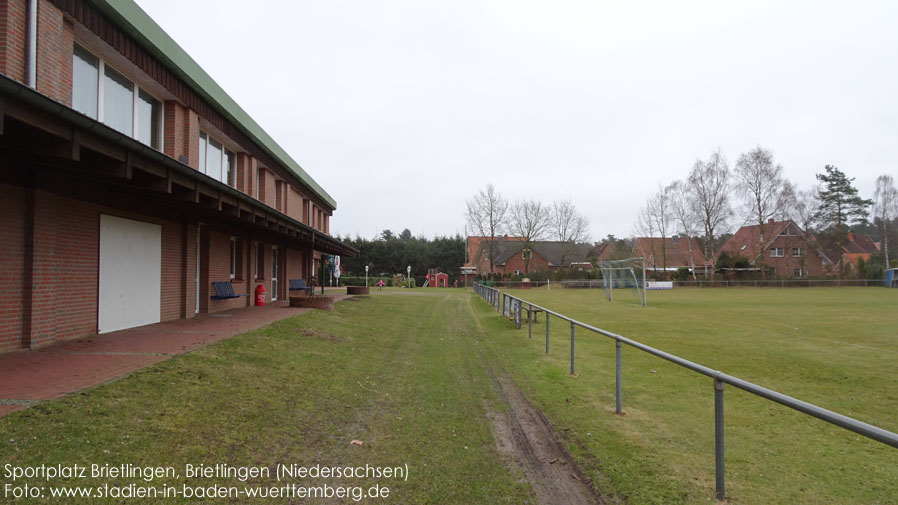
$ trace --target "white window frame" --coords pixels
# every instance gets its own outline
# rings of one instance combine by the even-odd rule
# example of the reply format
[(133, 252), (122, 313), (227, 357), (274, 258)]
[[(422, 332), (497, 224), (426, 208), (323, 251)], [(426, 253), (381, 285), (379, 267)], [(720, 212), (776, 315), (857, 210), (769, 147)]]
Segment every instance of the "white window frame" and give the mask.
[[(131, 137), (139, 141), (139, 115), (137, 106), (140, 92), (142, 91), (157, 101), (160, 107), (160, 118), (157, 130), (158, 146), (148, 146), (159, 151), (163, 151), (164, 141), (164, 102), (156, 97), (155, 95), (145, 88), (140, 87), (136, 79), (131, 78), (126, 72), (123, 72), (113, 65), (109, 65), (111, 69), (132, 82), (132, 130)], [(98, 62), (97, 107), (97, 121), (105, 124), (105, 107), (104, 102), (106, 61), (101, 57), (92, 51), (88, 50), (84, 45), (75, 41), (75, 44), (79, 46), (81, 50), (97, 58)], [(75, 84), (73, 75), (72, 85), (74, 89)]]
[(770, 248), (770, 257), (777, 258), (785, 257), (785, 248)]
[[(797, 269), (793, 269), (793, 277), (804, 277), (804, 273), (803, 269), (799, 268), (795, 268)], [(796, 272), (798, 272), (797, 276), (796, 273)]]
[[(236, 154), (227, 148), (225, 143), (212, 136), (206, 131), (201, 130), (198, 139), (198, 149), (200, 144), (200, 139), (205, 135), (206, 143), (206, 151), (203, 157), (206, 165), (208, 165), (209, 159), (209, 151), (212, 147), (212, 143), (215, 142), (221, 146), (221, 160), (219, 170), (220, 178), (214, 176), (209, 174), (208, 166), (200, 166), (199, 171), (231, 187), (236, 187), (236, 170)], [(227, 173), (230, 167), (228, 163), (228, 155), (229, 153), (234, 161), (233, 174), (233, 185), (229, 179)]]
[(238, 241), (237, 237), (230, 237), (230, 271), (229, 278), (232, 280), (236, 278), (237, 262), (237, 249)]
[(792, 257), (800, 257), (802, 256), (804, 252), (803, 248), (799, 247), (793, 247), (792, 250)]

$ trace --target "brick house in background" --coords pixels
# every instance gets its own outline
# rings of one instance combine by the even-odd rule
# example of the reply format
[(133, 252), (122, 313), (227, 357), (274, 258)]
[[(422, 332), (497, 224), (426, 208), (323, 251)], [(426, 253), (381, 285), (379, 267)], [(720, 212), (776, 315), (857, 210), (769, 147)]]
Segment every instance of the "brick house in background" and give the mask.
[(813, 236), (806, 233), (793, 220), (777, 221), (770, 219), (764, 226), (765, 244), (760, 243), (761, 230), (759, 225), (743, 226), (717, 251), (716, 258), (726, 251), (731, 257), (740, 256), (748, 260), (754, 269), (760, 267), (759, 257), (763, 254), (763, 265), (773, 270), (778, 278), (820, 277), (832, 273), (839, 259), (833, 261), (830, 254), (825, 251)]
[(844, 268), (847, 273), (857, 273), (859, 259), (868, 262), (873, 255), (880, 252), (880, 243), (876, 242), (869, 235), (850, 232), (846, 236), (844, 244), (839, 245), (835, 240), (831, 239), (820, 240), (820, 247), (836, 266), (833, 269), (835, 273)]
[[(579, 270), (592, 267), (590, 260), (594, 253), (594, 246), (590, 244), (574, 244), (551, 241), (536, 241), (531, 243), (530, 249), (525, 248), (524, 238), (509, 236), (498, 237), (494, 242), (494, 257), (493, 272), (502, 275), (522, 275), (526, 272), (547, 271), (556, 271), (564, 269)], [(490, 273), (490, 266), (488, 245), (489, 237), (467, 237), (468, 261), (462, 271), (475, 269), (478, 275), (486, 275)], [(526, 267), (526, 262), (529, 257), (529, 271)]]
[(706, 261), (701, 247), (696, 238), (688, 237), (673, 236), (668, 238), (652, 237), (637, 237), (634, 244), (633, 255), (637, 257), (642, 257), (646, 259), (646, 271), (664, 271), (665, 265), (668, 273), (675, 273), (681, 268), (686, 268), (697, 274), (703, 274)]
[[(251, 295), (227, 300), (211, 300), (213, 281), (231, 281), (237, 293), (251, 294), (259, 284), (265, 286), (271, 300), (286, 297), (289, 278), (311, 279), (321, 253), (351, 255), (357, 252), (329, 235), (329, 222), (337, 203), (132, 0), (0, 0), (0, 214), (0, 352), (38, 347), (60, 340), (250, 305)], [(35, 7), (36, 28), (30, 25), (30, 8)]]

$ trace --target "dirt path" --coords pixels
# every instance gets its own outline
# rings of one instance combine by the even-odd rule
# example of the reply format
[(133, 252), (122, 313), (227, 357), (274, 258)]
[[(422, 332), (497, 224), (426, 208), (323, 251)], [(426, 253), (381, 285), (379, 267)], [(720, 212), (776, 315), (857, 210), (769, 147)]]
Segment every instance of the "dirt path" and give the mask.
[[(591, 505), (608, 503), (602, 497), (565, 447), (560, 437), (543, 413), (526, 398), (513, 381), (487, 364), (485, 357), (481, 356), (496, 387), (496, 391), (501, 400), (507, 407), (504, 412), (487, 412), (493, 423), (497, 449), (508, 462), (522, 471), (531, 485), (539, 503), (543, 505)], [(465, 303), (478, 333), (482, 336), (485, 330), (467, 298)]]

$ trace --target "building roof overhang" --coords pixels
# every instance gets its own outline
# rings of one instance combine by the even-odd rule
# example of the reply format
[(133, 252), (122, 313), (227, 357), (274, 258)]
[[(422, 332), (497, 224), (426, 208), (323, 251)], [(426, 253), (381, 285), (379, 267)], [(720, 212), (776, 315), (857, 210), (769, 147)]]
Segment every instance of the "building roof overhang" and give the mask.
[[(357, 257), (356, 249), (291, 217), (140, 142), (78, 112), (0, 73), (0, 153), (25, 157), (31, 164), (41, 164), (124, 190), (133, 192), (198, 213), (236, 222), (273, 233), (326, 253)], [(81, 162), (82, 152), (91, 162)]]

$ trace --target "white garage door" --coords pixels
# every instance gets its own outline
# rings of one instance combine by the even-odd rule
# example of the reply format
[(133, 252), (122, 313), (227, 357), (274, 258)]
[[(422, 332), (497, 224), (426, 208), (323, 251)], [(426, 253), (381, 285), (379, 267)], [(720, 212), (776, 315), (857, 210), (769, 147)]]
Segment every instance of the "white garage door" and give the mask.
[(161, 317), (161, 225), (154, 224), (104, 215), (100, 215), (100, 222), (98, 331), (102, 333), (159, 322)]

